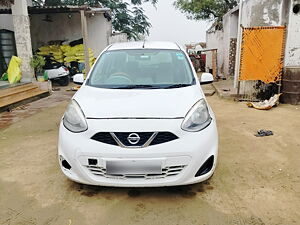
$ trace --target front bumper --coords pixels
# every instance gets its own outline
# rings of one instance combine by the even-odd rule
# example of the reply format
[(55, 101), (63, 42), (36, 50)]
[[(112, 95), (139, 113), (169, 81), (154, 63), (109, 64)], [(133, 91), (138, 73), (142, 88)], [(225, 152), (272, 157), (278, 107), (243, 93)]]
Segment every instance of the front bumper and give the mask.
[[(218, 151), (218, 135), (215, 120), (213, 119), (210, 125), (200, 132), (188, 132), (181, 130), (182, 119), (142, 119), (91, 119), (87, 119), (89, 130), (81, 133), (73, 133), (66, 129), (62, 123), (60, 124), (58, 151), (60, 159), (64, 159), (71, 165), (71, 169), (65, 169), (60, 163), (63, 173), (70, 179), (80, 183), (105, 186), (132, 187), (144, 187), (167, 186), (186, 185), (200, 182), (205, 180), (212, 176), (216, 166)], [(102, 143), (91, 139), (94, 134), (98, 132), (153, 132), (166, 131), (166, 129), (179, 137), (178, 139), (169, 142), (142, 148), (124, 148), (117, 146)], [(141, 176), (124, 176), (118, 177), (105, 174), (106, 162), (115, 160), (154, 161), (160, 161), (165, 174), (158, 176), (150, 176), (146, 174)], [(212, 169), (206, 174), (196, 177), (195, 175), (199, 169), (210, 156), (214, 156), (214, 161)], [(88, 161), (90, 159), (97, 159), (97, 165), (90, 167)]]

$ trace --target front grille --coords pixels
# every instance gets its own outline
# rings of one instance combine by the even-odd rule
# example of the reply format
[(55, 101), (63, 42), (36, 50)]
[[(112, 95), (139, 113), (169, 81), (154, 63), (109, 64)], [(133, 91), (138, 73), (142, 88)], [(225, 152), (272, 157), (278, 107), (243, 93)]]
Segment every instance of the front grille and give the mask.
[(131, 175), (125, 174), (118, 174), (114, 175), (106, 174), (106, 169), (102, 167), (98, 166), (86, 166), (86, 167), (93, 175), (102, 177), (106, 178), (115, 179), (160, 179), (168, 177), (175, 176), (181, 173), (181, 172), (185, 167), (185, 165), (179, 165), (177, 166), (169, 166), (162, 169), (162, 173), (160, 174), (138, 174), (134, 175), (130, 174)]
[[(91, 139), (100, 142), (107, 144), (114, 145), (118, 145), (121, 147), (146, 147), (148, 146), (160, 144), (172, 141), (179, 138), (176, 135), (170, 132), (99, 132), (92, 136)], [(137, 134), (140, 138), (138, 142), (133, 144), (129, 142), (128, 137), (132, 134)]]
[(114, 139), (109, 132), (102, 132), (98, 133), (92, 136), (91, 139), (93, 139), (93, 140), (108, 144), (113, 145), (118, 145), (116, 141)]
[(127, 140), (128, 136), (132, 133), (126, 132), (114, 132), (114, 133), (119, 140), (120, 140), (123, 145), (128, 146), (143, 146), (149, 139), (153, 134), (155, 132), (136, 132), (136, 134), (138, 134), (140, 138), (139, 142), (136, 144), (132, 144)]
[(177, 139), (178, 137), (172, 133), (168, 132), (159, 132), (150, 144), (151, 145), (161, 144), (167, 142)]

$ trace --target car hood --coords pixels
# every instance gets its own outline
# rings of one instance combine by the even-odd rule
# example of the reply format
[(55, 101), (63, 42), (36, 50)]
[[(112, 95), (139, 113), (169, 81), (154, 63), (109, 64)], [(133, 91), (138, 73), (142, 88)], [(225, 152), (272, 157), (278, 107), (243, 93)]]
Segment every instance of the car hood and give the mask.
[(204, 97), (203, 93), (198, 85), (180, 88), (168, 89), (110, 89), (98, 88), (85, 85), (80, 88), (80, 90), (75, 94), (74, 98), (78, 103), (84, 113), (86, 118), (173, 118), (184, 117), (193, 105), (200, 99)]

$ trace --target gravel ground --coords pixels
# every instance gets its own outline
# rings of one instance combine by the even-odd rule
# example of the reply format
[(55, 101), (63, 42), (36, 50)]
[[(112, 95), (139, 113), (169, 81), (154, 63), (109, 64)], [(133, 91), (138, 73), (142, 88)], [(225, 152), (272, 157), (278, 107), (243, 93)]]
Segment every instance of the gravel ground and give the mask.
[[(300, 145), (300, 106), (281, 105), (269, 111), (260, 111), (246, 107), (244, 103), (239, 103), (212, 96), (208, 100), (215, 112), (218, 122), (220, 141), (219, 163), (215, 174), (209, 181), (191, 186), (160, 188), (119, 188), (97, 187), (78, 184), (68, 180), (60, 171), (57, 160), (57, 147), (58, 125), (67, 103), (66, 101), (37, 112), (0, 130), (0, 224), (16, 224), (21, 225), (38, 224), (57, 225), (130, 224), (169, 225), (182, 224), (230, 225), (243, 224), (300, 224), (300, 159), (299, 155)], [(264, 137), (255, 137), (254, 133), (260, 129), (269, 129), (274, 132), (274, 136)]]

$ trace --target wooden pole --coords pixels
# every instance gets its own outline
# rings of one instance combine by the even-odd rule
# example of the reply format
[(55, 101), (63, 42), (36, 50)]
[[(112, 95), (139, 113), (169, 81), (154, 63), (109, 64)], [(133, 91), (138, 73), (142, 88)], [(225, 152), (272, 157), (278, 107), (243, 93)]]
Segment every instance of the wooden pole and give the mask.
[(216, 72), (217, 69), (216, 66), (217, 68), (216, 61), (216, 50), (212, 50), (212, 62), (213, 76), (216, 81), (217, 76), (216, 78), (217, 74), (217, 70)]
[(218, 64), (218, 50), (215, 50), (215, 54), (216, 68), (216, 80), (220, 79), (219, 78)]
[(81, 24), (83, 40), (84, 49), (85, 65), (85, 73), (84, 77), (86, 78), (86, 77), (90, 70), (89, 54), (88, 47), (88, 39), (87, 22), (85, 12), (85, 10), (80, 10), (81, 18)]
[(243, 0), (240, 0), (239, 3), (239, 9), (238, 26), (237, 42), (236, 49), (236, 58), (235, 65), (234, 82), (234, 88), (236, 88), (238, 84), (240, 72), (240, 68), (241, 50), (242, 37), (243, 33), (242, 22), (242, 14), (243, 4)]

